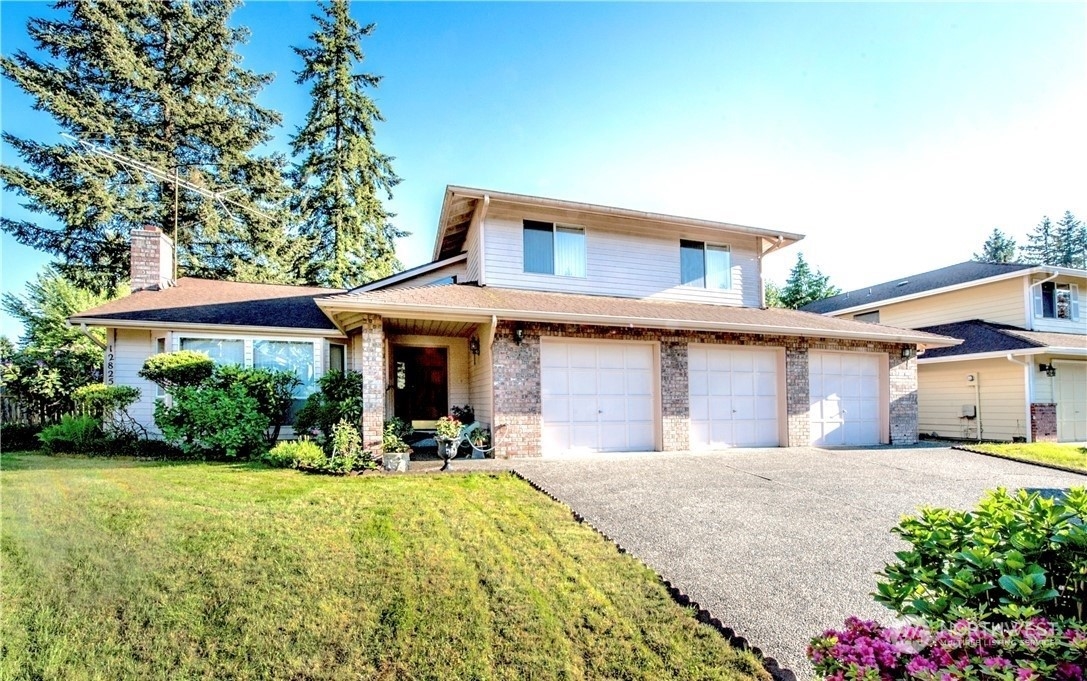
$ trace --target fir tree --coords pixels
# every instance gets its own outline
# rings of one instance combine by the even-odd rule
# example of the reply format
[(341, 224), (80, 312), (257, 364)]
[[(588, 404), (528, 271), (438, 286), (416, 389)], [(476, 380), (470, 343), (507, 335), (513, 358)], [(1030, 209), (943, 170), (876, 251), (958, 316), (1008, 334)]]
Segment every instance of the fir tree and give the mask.
[[(35, 56), (22, 51), (0, 58), (2, 74), (34, 98), (36, 108), (53, 117), (62, 130), (88, 142), (170, 172), (213, 191), (231, 190), (227, 198), (273, 215), (272, 221), (183, 190), (177, 193), (179, 269), (183, 274), (222, 278), (234, 277), (242, 264), (254, 271), (276, 272), (283, 241), (284, 159), (254, 154), (280, 120), (279, 114), (255, 104), (256, 93), (272, 78), (243, 69), (234, 48), (246, 39), (248, 30), (227, 25), (237, 0), (163, 0), (154, 2), (61, 0), (55, 4), (61, 19), (31, 18), (26, 29), (38, 48)], [(0, 165), (0, 177), (7, 188), (22, 196), (28, 209), (56, 221), (2, 219), (2, 227), (19, 241), (58, 257), (58, 269), (72, 280), (98, 288), (113, 288), (128, 278), (129, 234), (133, 228), (151, 223), (174, 235), (174, 186), (92, 153), (81, 143), (22, 139), (5, 132), (4, 139), (22, 160), (22, 165)]]
[(1021, 249), (1023, 262), (1031, 264), (1055, 264), (1059, 257), (1059, 244), (1057, 231), (1052, 224), (1048, 216), (1043, 216), (1042, 220), (1027, 237), (1027, 242)]
[(972, 259), (979, 262), (996, 263), (1011, 263), (1016, 261), (1016, 253), (1017, 245), (1014, 239), (1005, 234), (998, 228), (994, 228), (984, 244), (981, 253), (974, 253)]
[(360, 42), (374, 31), (373, 23), (362, 28), (350, 15), (348, 0), (333, 0), (319, 5), (324, 14), (312, 16), (319, 28), (310, 36), (312, 46), (293, 48), (303, 61), (303, 68), (297, 75), (298, 84), (311, 83), (312, 105), (305, 122), (292, 141), (292, 152), (301, 159), (294, 175), (301, 223), (300, 231), (311, 253), (300, 274), (309, 282), (341, 287), (353, 286), (394, 273), (402, 267), (396, 257), (394, 240), (407, 234), (394, 228), (390, 221), (393, 215), (384, 208), (381, 198), (392, 199), (392, 190), (400, 181), (392, 169), (393, 157), (380, 153), (375, 146), (375, 124), (385, 120), (365, 90), (379, 86), (381, 77), (356, 71), (365, 57)]
[(1081, 269), (1087, 269), (1087, 224), (1077, 219), (1070, 211), (1066, 211), (1061, 220), (1057, 223), (1055, 231), (1057, 244), (1055, 261), (1048, 264)]
[(829, 276), (823, 274), (817, 269), (813, 271), (805, 260), (802, 253), (798, 253), (797, 261), (792, 269), (784, 287), (780, 291), (780, 297), (781, 306), (788, 308), (797, 309), (812, 302), (833, 296), (841, 293), (841, 289), (829, 283)]

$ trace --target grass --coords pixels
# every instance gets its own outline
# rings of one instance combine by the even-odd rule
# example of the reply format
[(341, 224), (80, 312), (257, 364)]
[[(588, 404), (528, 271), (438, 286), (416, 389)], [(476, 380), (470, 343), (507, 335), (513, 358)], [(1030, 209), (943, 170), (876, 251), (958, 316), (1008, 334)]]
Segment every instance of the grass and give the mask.
[(455, 474), (332, 478), (242, 464), (160, 463), (5, 454), (0, 461), (2, 524), (0, 540), (0, 679), (336, 679), (768, 679), (753, 655), (732, 649), (721, 636), (673, 602), (650, 570), (571, 518), (569, 512), (509, 474)]
[(1052, 464), (1087, 473), (1087, 448), (1078, 445), (1041, 442), (1033, 443), (975, 444), (968, 445), (970, 449), (988, 453), (1011, 459), (1030, 462)]

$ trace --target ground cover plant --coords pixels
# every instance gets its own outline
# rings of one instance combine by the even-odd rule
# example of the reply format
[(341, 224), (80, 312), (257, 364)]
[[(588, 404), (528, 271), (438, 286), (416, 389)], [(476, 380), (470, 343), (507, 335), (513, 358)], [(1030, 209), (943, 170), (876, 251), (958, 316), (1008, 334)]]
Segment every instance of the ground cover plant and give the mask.
[(156, 678), (577, 679), (768, 679), (754, 656), (730, 648), (720, 635), (674, 603), (650, 570), (571, 518), (570, 513), (509, 474), (314, 476), (252, 463), (164, 463), (4, 454), (0, 469), (3, 499), (0, 541), (0, 677), (7, 679)]
[(1042, 442), (1032, 443), (982, 443), (969, 445), (968, 449), (987, 453), (1016, 460), (1053, 464), (1087, 473), (1087, 447), (1074, 444)]

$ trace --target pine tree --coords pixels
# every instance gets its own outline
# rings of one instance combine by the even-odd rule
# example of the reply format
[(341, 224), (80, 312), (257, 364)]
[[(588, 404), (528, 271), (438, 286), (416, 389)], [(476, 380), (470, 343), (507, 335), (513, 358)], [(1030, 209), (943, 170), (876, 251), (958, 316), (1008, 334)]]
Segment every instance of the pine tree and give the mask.
[(984, 244), (981, 253), (974, 253), (972, 259), (979, 262), (996, 263), (1011, 263), (1016, 261), (1016, 253), (1017, 245), (1014, 239), (1005, 234), (998, 228), (994, 228)]
[[(228, 199), (273, 215), (271, 220), (183, 190), (177, 193), (179, 269), (182, 274), (221, 278), (234, 277), (241, 266), (274, 274), (284, 238), (282, 205), (287, 197), (283, 158), (254, 154), (280, 120), (279, 114), (255, 104), (255, 96), (272, 77), (242, 69), (235, 47), (246, 39), (248, 30), (227, 25), (237, 0), (163, 0), (154, 2), (61, 0), (54, 5), (61, 19), (31, 18), (27, 28), (39, 54), (18, 53), (0, 58), (0, 71), (34, 98), (36, 108), (52, 116), (64, 132), (169, 172), (214, 191), (229, 190)], [(23, 161), (20, 165), (0, 165), (0, 177), (7, 188), (22, 196), (28, 209), (56, 221), (2, 219), (2, 228), (23, 243), (58, 257), (58, 269), (73, 281), (99, 288), (114, 288), (128, 277), (129, 235), (133, 228), (151, 223), (174, 235), (175, 187), (95, 154), (79, 143), (22, 139), (5, 132), (3, 137)]]
[(305, 63), (296, 78), (299, 84), (311, 83), (312, 105), (305, 122), (292, 141), (292, 152), (301, 159), (295, 173), (299, 212), (303, 220), (300, 231), (312, 252), (301, 273), (306, 281), (340, 287), (356, 285), (394, 273), (402, 267), (395, 256), (394, 239), (407, 235), (391, 225), (392, 214), (383, 207), (381, 195), (391, 200), (393, 188), (401, 181), (392, 168), (393, 157), (380, 153), (375, 147), (375, 124), (385, 120), (365, 89), (379, 86), (380, 76), (355, 72), (364, 58), (361, 41), (373, 33), (374, 24), (362, 27), (350, 16), (348, 0), (332, 0), (319, 5), (324, 14), (312, 16), (319, 28), (310, 36), (312, 46), (293, 48)]
[(805, 260), (802, 253), (798, 253), (797, 261), (792, 269), (784, 287), (780, 290), (780, 301), (782, 306), (787, 308), (798, 309), (809, 303), (836, 295), (841, 293), (841, 289), (829, 283), (829, 276), (823, 274), (817, 269), (813, 271)]
[(1070, 211), (1066, 211), (1062, 219), (1058, 222), (1055, 230), (1057, 243), (1055, 261), (1047, 264), (1082, 269), (1087, 269), (1087, 224), (1077, 219)]
[(1031, 264), (1055, 264), (1059, 257), (1059, 244), (1057, 231), (1052, 224), (1048, 216), (1043, 216), (1042, 220), (1027, 237), (1027, 242), (1021, 249), (1022, 258), (1023, 262)]

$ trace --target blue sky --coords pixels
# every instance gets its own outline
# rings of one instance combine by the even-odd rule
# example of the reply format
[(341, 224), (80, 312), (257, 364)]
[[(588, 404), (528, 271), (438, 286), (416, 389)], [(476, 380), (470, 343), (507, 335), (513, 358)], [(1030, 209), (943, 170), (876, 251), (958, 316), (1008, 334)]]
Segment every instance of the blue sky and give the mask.
[[(367, 70), (385, 78), (373, 95), (388, 121), (378, 129), (378, 147), (397, 158), (395, 168), (403, 180), (391, 204), (398, 226), (413, 232), (397, 246), (407, 267), (429, 261), (444, 185), (457, 184), (606, 204), (799, 232), (808, 238), (767, 260), (767, 276), (782, 283), (798, 252), (847, 289), (967, 260), (996, 225), (1021, 240), (1044, 213), (1056, 219), (1067, 209), (1087, 219), (1087, 4), (1061, 4), (594, 4), (408, 3), (355, 3), (355, 19), (378, 24), (375, 35), (364, 43)], [(312, 28), (312, 3), (250, 2), (233, 19), (253, 32), (242, 52), (247, 67), (277, 76), (259, 99), (285, 116), (274, 147), (282, 150), (308, 108), (308, 92), (293, 81), (300, 63), (289, 47), (304, 44)], [(55, 142), (60, 132), (22, 93), (3, 81), (0, 117), (5, 132)], [(44, 3), (1, 3), (0, 47), (5, 54), (31, 47), (25, 33), (26, 18), (50, 12)], [(17, 291), (49, 260), (3, 235), (2, 288)], [(3, 194), (3, 214), (19, 215), (18, 197)], [(17, 336), (18, 325), (3, 317), (0, 333)], [(4, 163), (18, 162), (5, 146)]]

